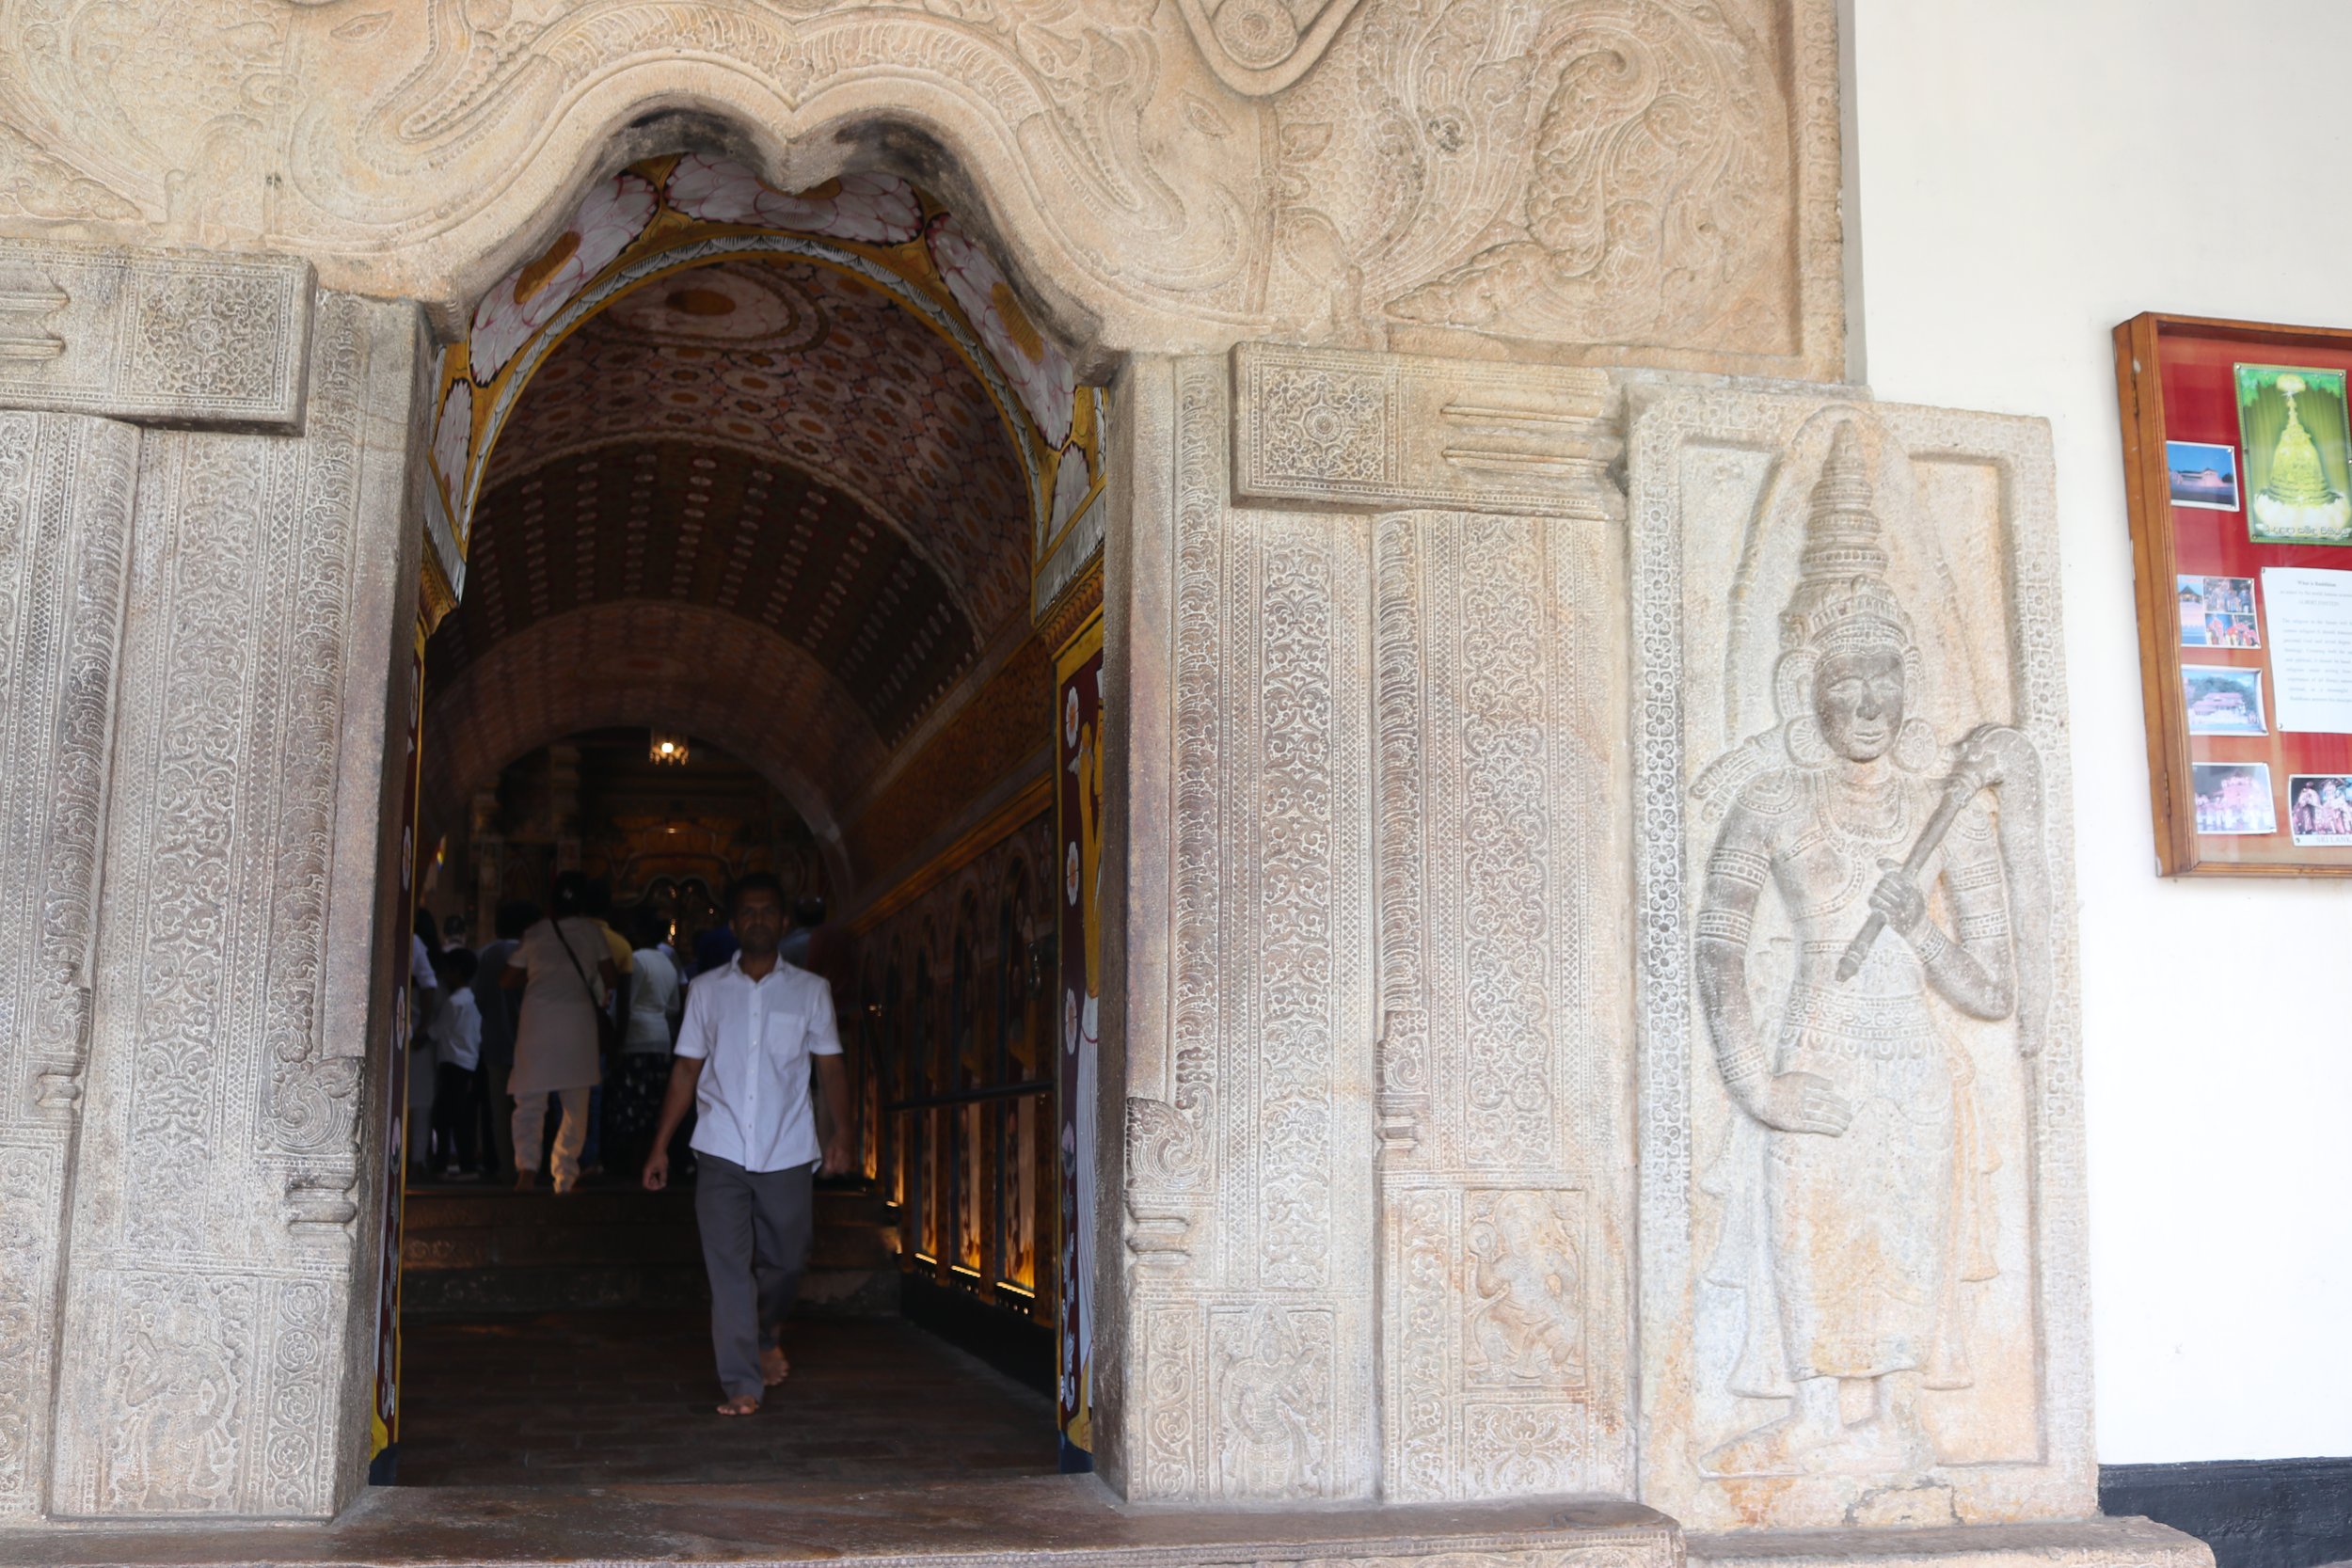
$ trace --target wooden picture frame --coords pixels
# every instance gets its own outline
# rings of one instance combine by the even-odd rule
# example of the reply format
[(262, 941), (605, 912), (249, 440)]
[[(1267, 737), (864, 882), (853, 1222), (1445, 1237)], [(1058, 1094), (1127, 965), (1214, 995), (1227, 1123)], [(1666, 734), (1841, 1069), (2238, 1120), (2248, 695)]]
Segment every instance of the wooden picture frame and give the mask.
[[(2352, 331), (2148, 312), (2117, 325), (2114, 341), (2126, 497), (2133, 546), (2152, 811), (2157, 864), (2165, 876), (2352, 876), (2352, 734), (2311, 725), (2352, 722), (2325, 713), (2332, 689), (2316, 677), (2336, 588), (2352, 608), (2352, 438), (2344, 429), (2346, 387), (2352, 386)], [(2270, 597), (2274, 589), (2289, 608), (2284, 649)], [(2280, 657), (2286, 658), (2292, 702), (2278, 701)], [(2200, 691), (2192, 719), (2189, 682)]]

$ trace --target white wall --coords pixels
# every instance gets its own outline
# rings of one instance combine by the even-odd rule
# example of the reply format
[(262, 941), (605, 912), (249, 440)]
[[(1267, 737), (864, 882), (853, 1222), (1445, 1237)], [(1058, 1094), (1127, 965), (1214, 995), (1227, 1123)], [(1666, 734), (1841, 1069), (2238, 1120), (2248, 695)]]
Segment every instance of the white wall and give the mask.
[(2164, 881), (2154, 875), (2110, 329), (2142, 309), (2352, 326), (2352, 9), (2344, 0), (1855, 0), (1853, 103), (1867, 375), (1881, 399), (2046, 416), (2055, 429), (2073, 718), (2084, 967), (2099, 1449), (2104, 1464), (2352, 1454), (2352, 882)]

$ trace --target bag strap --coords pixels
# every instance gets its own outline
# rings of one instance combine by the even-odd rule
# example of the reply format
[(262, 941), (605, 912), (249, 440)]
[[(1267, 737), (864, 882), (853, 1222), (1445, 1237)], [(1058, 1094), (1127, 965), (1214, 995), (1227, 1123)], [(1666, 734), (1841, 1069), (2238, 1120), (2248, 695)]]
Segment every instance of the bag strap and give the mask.
[(563, 931), (560, 919), (550, 921), (551, 930), (581, 982), (584, 994), (594, 1007), (601, 1014), (603, 1005), (599, 1002), (574, 950), (570, 948)]

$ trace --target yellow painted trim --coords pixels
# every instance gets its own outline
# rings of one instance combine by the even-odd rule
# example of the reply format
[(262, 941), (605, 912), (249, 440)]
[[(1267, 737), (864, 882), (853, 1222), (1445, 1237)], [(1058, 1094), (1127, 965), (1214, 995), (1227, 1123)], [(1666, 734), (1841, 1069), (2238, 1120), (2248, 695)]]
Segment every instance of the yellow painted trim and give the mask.
[(421, 622), (427, 636), (456, 605), (456, 595), (428, 535), (423, 548), (420, 584)]
[[(1034, 623), (1038, 633), (1056, 648), (1057, 681), (1064, 676), (1061, 655), (1073, 640), (1084, 635), (1089, 626), (1100, 622), (1103, 613), (1104, 579), (1102, 556), (1098, 553)], [(1057, 630), (1067, 626), (1070, 629), (1066, 635), (1056, 637)]]
[[(1104, 623), (1102, 607), (1098, 604), (1087, 619), (1061, 646), (1055, 656), (1057, 698), (1058, 704), (1060, 688), (1073, 671), (1104, 646)], [(1057, 726), (1061, 719), (1057, 711), (1056, 721)]]
[(850, 932), (860, 937), (999, 843), (1013, 830), (1052, 806), (1055, 778), (1049, 773), (1036, 779), (973, 827), (934, 858), (866, 907), (850, 924)]

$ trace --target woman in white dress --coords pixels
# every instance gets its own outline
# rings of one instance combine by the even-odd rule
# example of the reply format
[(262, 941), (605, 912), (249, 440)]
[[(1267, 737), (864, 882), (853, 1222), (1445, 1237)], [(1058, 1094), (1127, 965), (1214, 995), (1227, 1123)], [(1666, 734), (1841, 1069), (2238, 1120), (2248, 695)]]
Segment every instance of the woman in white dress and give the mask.
[(529, 927), (510, 958), (502, 983), (524, 991), (508, 1088), (515, 1101), (512, 1124), (517, 1188), (535, 1186), (549, 1092), (557, 1095), (563, 1110), (551, 1154), (554, 1191), (564, 1194), (576, 1186), (587, 1129), (590, 1090), (601, 1082), (598, 1015), (618, 977), (600, 923), (584, 913), (586, 879), (579, 872), (559, 875), (553, 889), (553, 915)]

